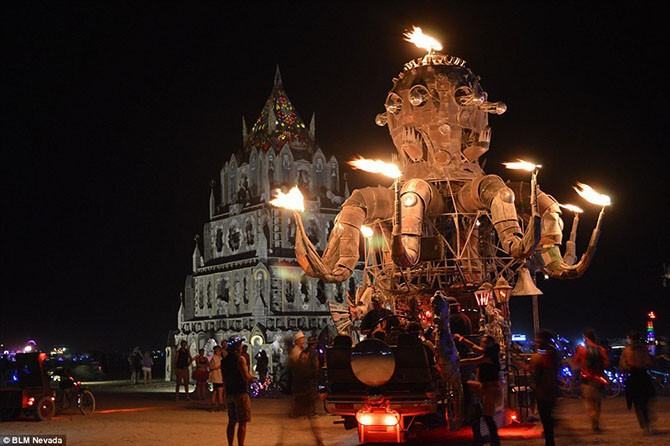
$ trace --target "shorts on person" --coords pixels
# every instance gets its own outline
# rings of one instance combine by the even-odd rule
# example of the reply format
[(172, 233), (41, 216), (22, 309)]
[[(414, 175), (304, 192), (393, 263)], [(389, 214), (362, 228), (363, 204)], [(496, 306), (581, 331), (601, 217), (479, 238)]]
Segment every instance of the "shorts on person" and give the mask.
[(142, 371), (145, 372), (150, 372), (152, 370), (151, 367), (142, 367)]
[(251, 404), (249, 395), (246, 393), (226, 395), (226, 400), (228, 411), (228, 417), (230, 422), (245, 423), (251, 421)]
[(175, 370), (175, 374), (178, 380), (183, 380), (188, 381), (189, 379), (189, 371), (187, 367), (185, 368), (176, 368)]

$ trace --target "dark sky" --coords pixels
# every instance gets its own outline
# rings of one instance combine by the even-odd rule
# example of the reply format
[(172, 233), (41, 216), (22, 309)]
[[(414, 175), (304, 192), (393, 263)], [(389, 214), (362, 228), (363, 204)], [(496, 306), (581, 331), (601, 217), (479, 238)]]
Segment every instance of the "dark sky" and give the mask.
[[(357, 154), (389, 158), (394, 150), (386, 129), (373, 125), (394, 76), (421, 51), (402, 41), (402, 33), (417, 24), (443, 42), (445, 52), (463, 58), (479, 77), (491, 100), (507, 102), (508, 113), (491, 119), (493, 139), (486, 170), (506, 178), (521, 179), (501, 167), (501, 162), (527, 157), (543, 164), (540, 186), (560, 201), (577, 203), (588, 210), (582, 219), (579, 253), (583, 251), (599, 210), (578, 200), (571, 186), (581, 180), (612, 196), (614, 204), (607, 212), (596, 258), (584, 278), (572, 282), (540, 281), (542, 324), (572, 336), (590, 324), (603, 336), (621, 336), (630, 328), (642, 329), (646, 312), (653, 309), (659, 314), (659, 331), (669, 332), (669, 289), (661, 286), (663, 262), (670, 263), (666, 80), (661, 64), (667, 52), (667, 26), (650, 7), (585, 5), (581, 2), (343, 2), (198, 2), (86, 2), (4, 2), (2, 6), (2, 171), (4, 283), (0, 308), (0, 341), (12, 345), (33, 337), (43, 345), (64, 342), (79, 348), (128, 349), (135, 345), (160, 348), (175, 325), (179, 294), (190, 268), (193, 239), (208, 218), (209, 182), (241, 144), (241, 117), (251, 126), (269, 95), (276, 66), (280, 67), (286, 91), (305, 122), (316, 112), (317, 140), (325, 152), (345, 161)], [(515, 331), (531, 328), (529, 298), (516, 298), (511, 308)], [(361, 174), (352, 174), (353, 185), (365, 185)]]

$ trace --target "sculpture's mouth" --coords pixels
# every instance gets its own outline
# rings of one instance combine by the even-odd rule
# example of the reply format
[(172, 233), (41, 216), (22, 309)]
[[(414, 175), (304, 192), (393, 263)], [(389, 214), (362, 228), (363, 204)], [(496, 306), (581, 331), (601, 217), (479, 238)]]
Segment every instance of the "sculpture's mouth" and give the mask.
[(413, 162), (426, 161), (429, 145), (427, 140), (423, 133), (415, 128), (410, 126), (404, 126), (397, 138), (397, 147)]

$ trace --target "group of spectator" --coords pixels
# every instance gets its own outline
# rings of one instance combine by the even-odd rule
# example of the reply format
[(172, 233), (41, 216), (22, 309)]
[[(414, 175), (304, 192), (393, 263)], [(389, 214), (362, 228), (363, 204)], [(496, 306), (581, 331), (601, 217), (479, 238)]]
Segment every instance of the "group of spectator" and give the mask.
[[(210, 358), (205, 355), (205, 350), (201, 348), (195, 357), (191, 356), (186, 341), (180, 341), (180, 348), (175, 352), (173, 367), (176, 377), (175, 400), (179, 401), (180, 387), (184, 387), (185, 400), (190, 400), (189, 389), (189, 370), (192, 366), (192, 378), (196, 381), (195, 399), (205, 400), (209, 384), (213, 387), (210, 399), (210, 412), (221, 411), (228, 411), (227, 438), (228, 444), (232, 445), (235, 435), (235, 429), (237, 424), (237, 439), (240, 446), (244, 445), (247, 423), (251, 421), (251, 404), (248, 390), (250, 383), (257, 378), (249, 372), (250, 362), (250, 357), (247, 351), (247, 347), (239, 336), (233, 336), (213, 347), (213, 354)], [(263, 371), (263, 361), (259, 361), (261, 368), (259, 372), (264, 377), (267, 373), (267, 360)]]
[(133, 385), (138, 384), (142, 375), (145, 385), (148, 384), (152, 381), (152, 368), (154, 364), (150, 351), (146, 351), (142, 353), (139, 347), (135, 347), (132, 353), (128, 356), (127, 360), (129, 365), (130, 373), (130, 380)]

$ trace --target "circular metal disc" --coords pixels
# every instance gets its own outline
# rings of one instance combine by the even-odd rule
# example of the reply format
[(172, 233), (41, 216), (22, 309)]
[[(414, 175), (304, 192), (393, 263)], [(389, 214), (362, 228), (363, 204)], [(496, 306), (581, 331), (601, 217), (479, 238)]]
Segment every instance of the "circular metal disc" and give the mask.
[(353, 350), (351, 356), (351, 367), (356, 378), (366, 385), (376, 387), (385, 384), (392, 376), (395, 370), (395, 360), (393, 352), (389, 346), (381, 340), (375, 339), (366, 339), (358, 344)]

